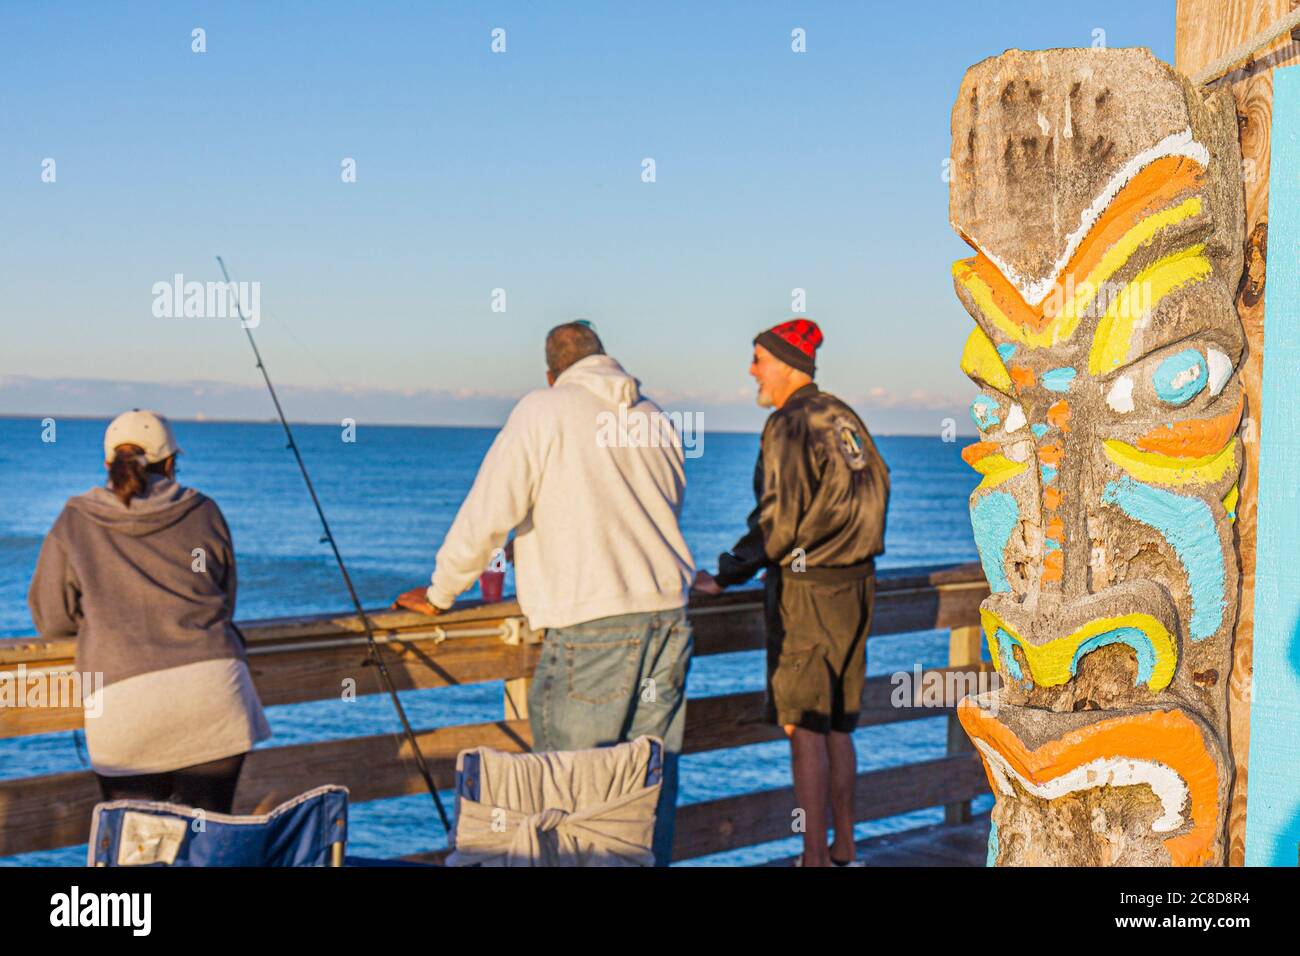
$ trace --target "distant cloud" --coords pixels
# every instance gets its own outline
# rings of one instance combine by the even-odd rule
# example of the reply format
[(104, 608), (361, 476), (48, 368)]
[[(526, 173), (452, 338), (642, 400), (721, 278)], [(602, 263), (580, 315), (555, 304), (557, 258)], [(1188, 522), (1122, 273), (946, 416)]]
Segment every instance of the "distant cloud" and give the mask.
[[(274, 409), (264, 387), (211, 381), (157, 383), (96, 379), (46, 379), (23, 376), (0, 376), (0, 414), (109, 417), (129, 407), (152, 407), (176, 419), (218, 419), (264, 421), (274, 417)], [(277, 385), (282, 405), (291, 421), (325, 423), (349, 418), (372, 423), (500, 426), (519, 396), (487, 391), (469, 394), (417, 389), (384, 389), (349, 386), (330, 388)]]
[[(265, 388), (253, 385), (211, 381), (154, 383), (103, 379), (44, 378), (0, 375), (0, 415), (108, 418), (130, 407), (152, 407), (176, 419), (266, 421), (275, 415)], [(277, 385), (283, 407), (291, 421), (334, 424), (345, 418), (375, 424), (500, 426), (523, 391), (480, 390), (386, 389), (356, 386), (320, 387)], [(859, 394), (840, 394), (842, 398), (855, 408), (873, 431), (882, 434), (939, 434), (946, 418), (953, 418), (962, 434), (974, 433), (965, 410), (969, 397), (945, 396), (918, 389), (905, 396), (876, 387)], [(646, 387), (647, 394), (667, 410), (701, 412), (706, 430), (759, 432), (768, 413), (754, 403), (754, 389), (672, 391)]]

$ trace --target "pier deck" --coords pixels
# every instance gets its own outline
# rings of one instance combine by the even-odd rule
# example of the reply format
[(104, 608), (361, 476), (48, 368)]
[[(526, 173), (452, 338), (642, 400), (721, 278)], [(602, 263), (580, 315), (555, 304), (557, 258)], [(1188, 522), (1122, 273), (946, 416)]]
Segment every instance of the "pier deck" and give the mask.
[[(990, 816), (983, 812), (966, 823), (938, 824), (867, 838), (857, 843), (858, 858), (868, 867), (927, 867), (931, 866), (982, 867), (986, 861)], [(787, 857), (761, 864), (767, 867), (793, 866), (794, 857)]]

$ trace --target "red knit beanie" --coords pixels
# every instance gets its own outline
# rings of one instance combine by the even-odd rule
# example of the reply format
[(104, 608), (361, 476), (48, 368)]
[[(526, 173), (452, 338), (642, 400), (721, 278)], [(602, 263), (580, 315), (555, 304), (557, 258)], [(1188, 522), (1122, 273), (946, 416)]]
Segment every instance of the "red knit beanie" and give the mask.
[(804, 318), (797, 318), (779, 324), (755, 337), (754, 344), (763, 346), (778, 359), (788, 365), (811, 376), (815, 375), (815, 354), (823, 339), (822, 333), (816, 323)]

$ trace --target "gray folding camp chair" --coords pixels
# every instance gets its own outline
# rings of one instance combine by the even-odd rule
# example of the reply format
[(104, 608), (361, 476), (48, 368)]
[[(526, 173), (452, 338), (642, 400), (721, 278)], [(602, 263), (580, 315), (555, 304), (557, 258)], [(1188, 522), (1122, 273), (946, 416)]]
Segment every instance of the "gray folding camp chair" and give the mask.
[(514, 754), (483, 747), (460, 752), (457, 762), (456, 789), (456, 818), (448, 866), (653, 866), (655, 860), (651, 848), (658, 800), (662, 785), (664, 752), (661, 740), (643, 735), (623, 744), (587, 750)]
[(331, 785), (312, 789), (261, 815), (225, 815), (171, 803), (136, 800), (120, 800), (102, 803), (94, 807), (88, 854), (89, 866), (167, 866), (188, 867), (221, 866), (288, 867), (342, 866), (347, 835), (348, 789)]

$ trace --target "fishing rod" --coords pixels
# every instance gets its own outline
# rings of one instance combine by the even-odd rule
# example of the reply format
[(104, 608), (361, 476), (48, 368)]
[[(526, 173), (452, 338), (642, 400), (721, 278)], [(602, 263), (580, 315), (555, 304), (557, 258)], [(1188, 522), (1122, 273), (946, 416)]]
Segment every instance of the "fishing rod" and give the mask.
[[(419, 770), (430, 793), (445, 831), (451, 833), (451, 825), (430, 771), (376, 642), (370, 620), (365, 613), (293, 435), (248, 323), (243, 316), (241, 297), (236, 293), (234, 298), (241, 323), (256, 359), (256, 366), (263, 376), (288, 442), (288, 448), (292, 451), (304, 480), (323, 529), (324, 539), (331, 548), (357, 614), (363, 624), (369, 657), (377, 668), (398, 715), (407, 741), (411, 747)], [(234, 286), (222, 257), (216, 257), (229, 290)]]

